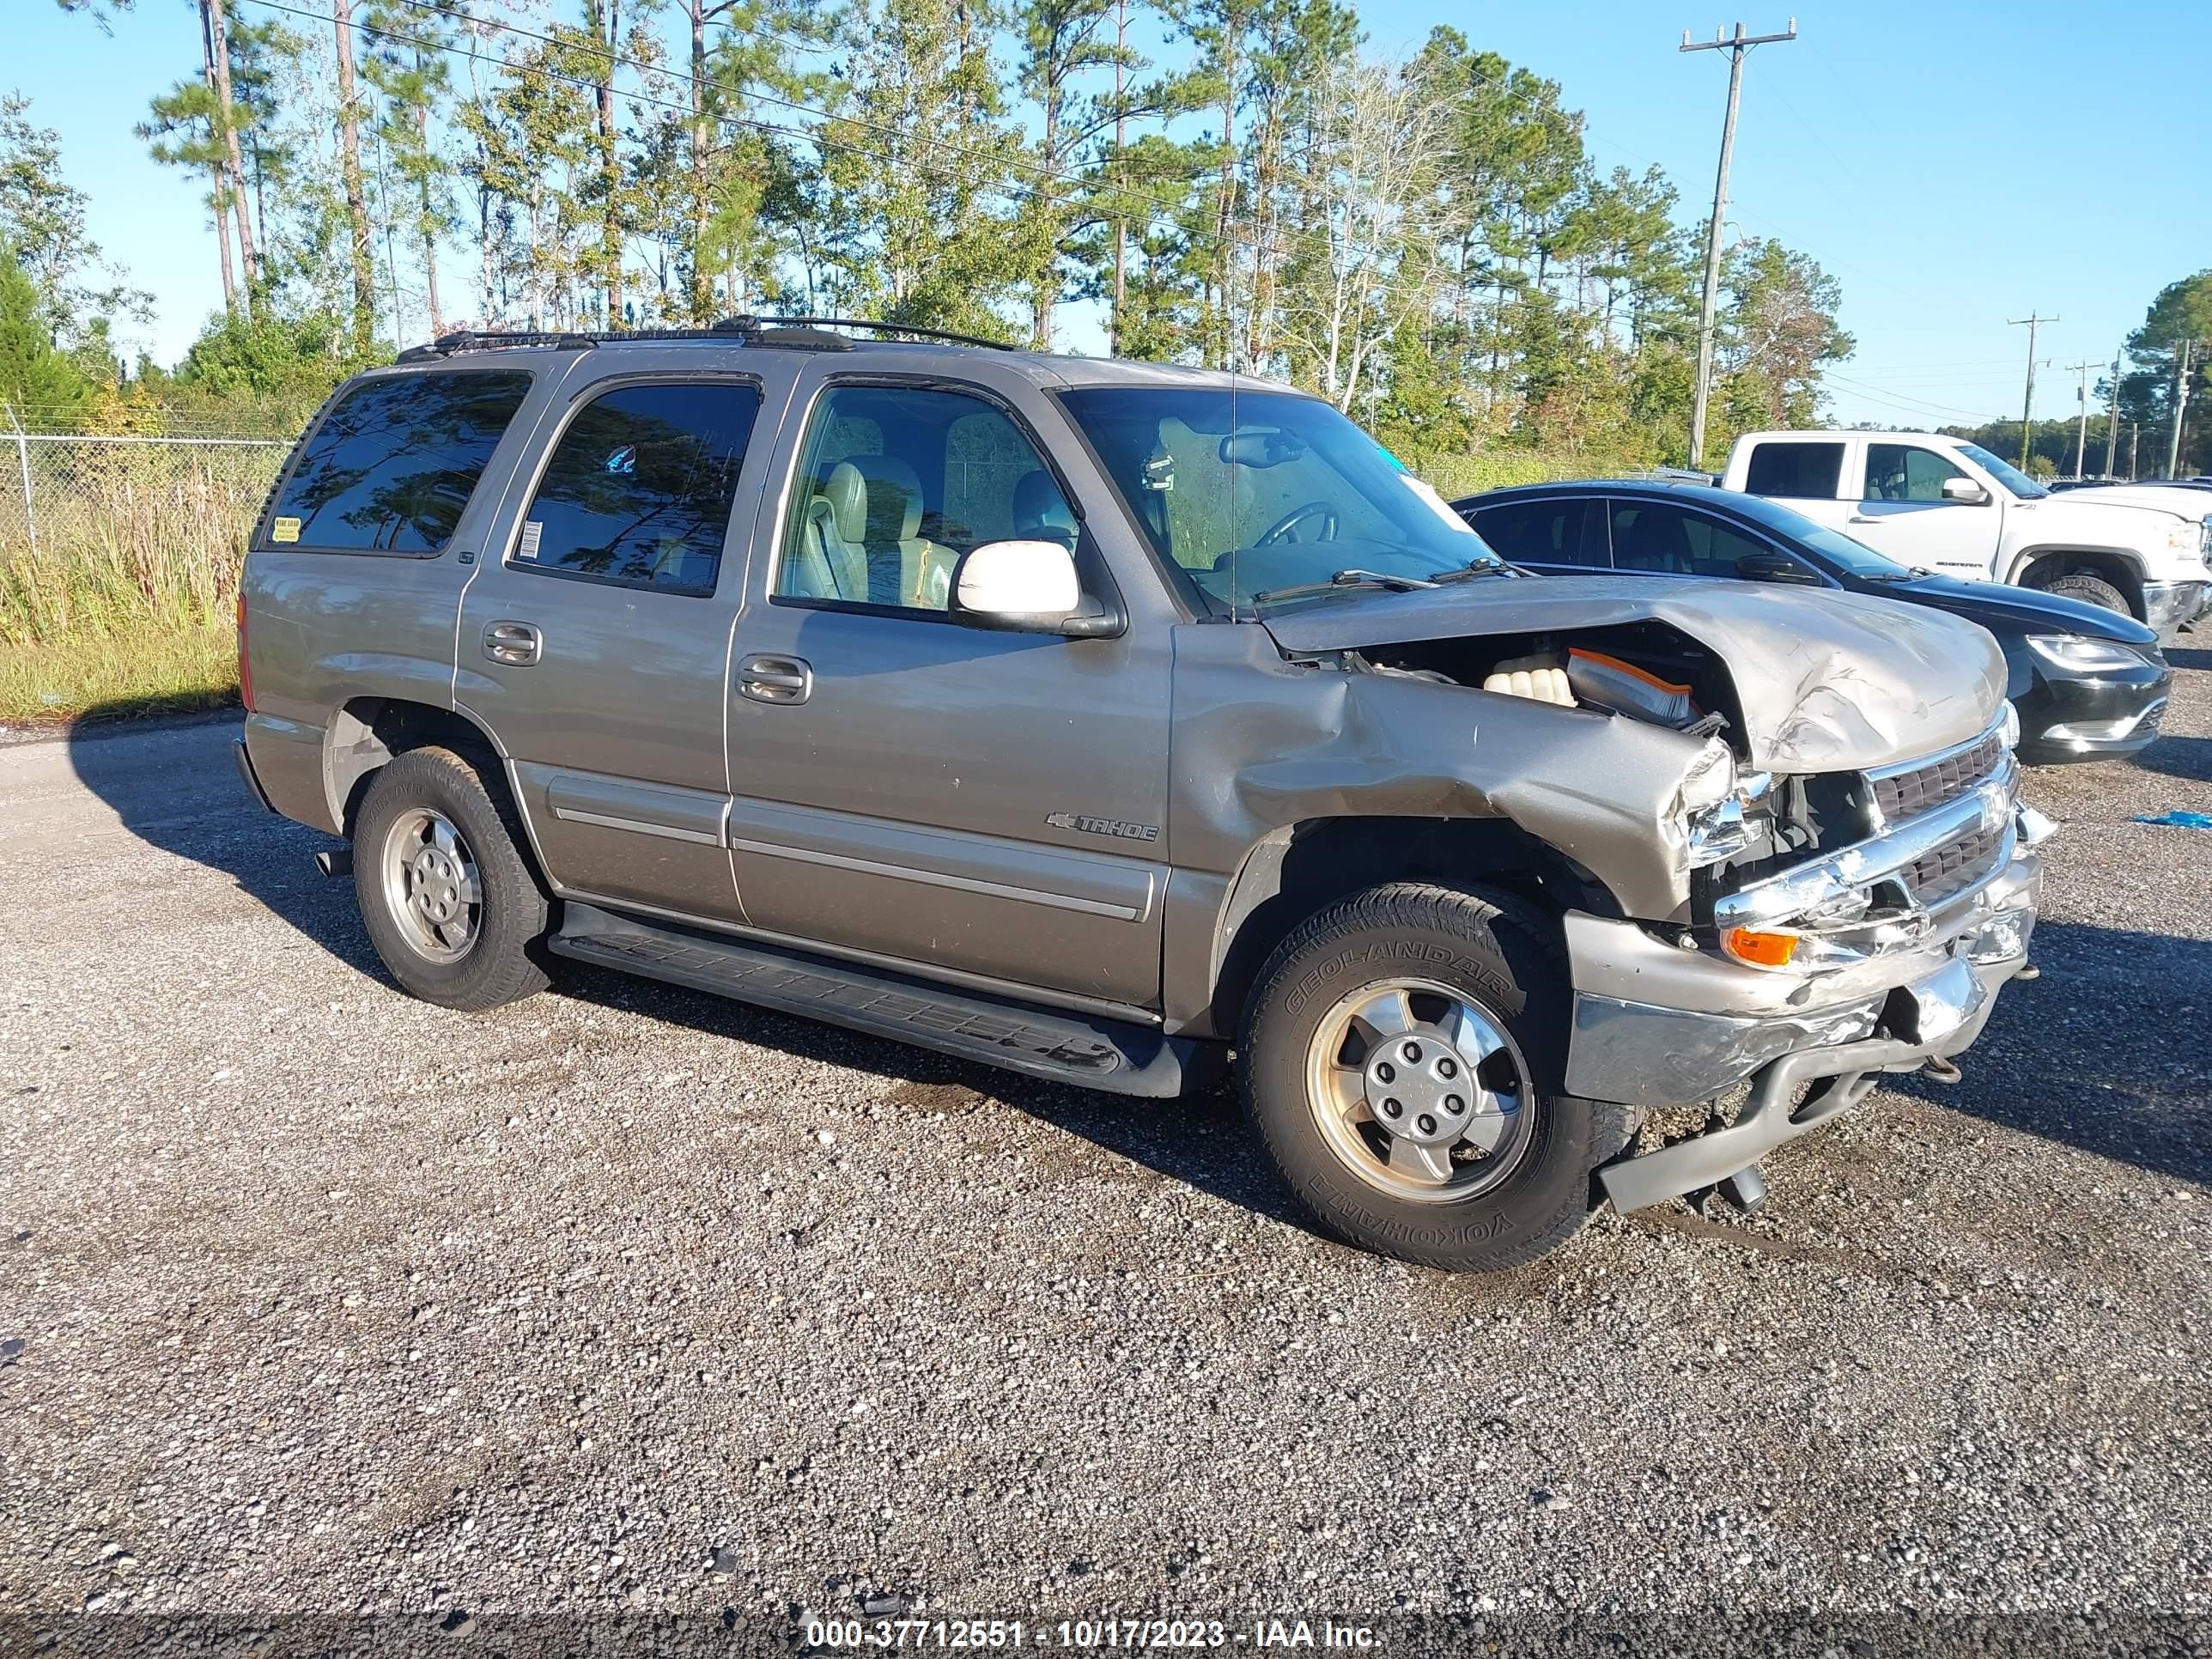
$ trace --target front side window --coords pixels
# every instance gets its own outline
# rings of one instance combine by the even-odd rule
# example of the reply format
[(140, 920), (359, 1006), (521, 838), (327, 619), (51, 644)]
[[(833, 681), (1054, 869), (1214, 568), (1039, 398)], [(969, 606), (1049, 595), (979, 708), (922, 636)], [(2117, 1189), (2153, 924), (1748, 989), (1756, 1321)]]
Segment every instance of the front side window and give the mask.
[(1744, 489), (1755, 495), (1788, 499), (1838, 499), (1844, 448), (1842, 443), (1783, 441), (1762, 442), (1753, 447)]
[(271, 510), (264, 545), (321, 550), (434, 555), (444, 550), (499, 441), (528, 392), (531, 376), (514, 371), (447, 370), (381, 375), (363, 380), (342, 395), (305, 444)]
[(1611, 520), (1613, 561), (1615, 568), (1659, 574), (1732, 578), (1740, 576), (1739, 560), (1770, 552), (1768, 548), (1713, 520), (1670, 504), (1627, 500), (1614, 502)]
[(1603, 566), (1606, 562), (1601, 526), (1595, 537), (1584, 534), (1593, 503), (1585, 498), (1512, 502), (1490, 508), (1478, 508), (1473, 520), (1481, 538), (1503, 558), (1516, 563)]
[(702, 596), (714, 591), (740, 472), (762, 398), (752, 386), (732, 382), (653, 382), (620, 387), (594, 398), (571, 421), (548, 462), (518, 535), (512, 565)]
[(1433, 490), (1417, 483), (1376, 441), (1327, 402), (1292, 393), (1213, 387), (1087, 387), (1062, 394), (1062, 402), (1093, 447), (1122, 501), (1161, 560), (1182, 571), (1206, 607), (1224, 615), (1344, 591), (1331, 580), (1335, 576), (1430, 579), (1498, 562), (1486, 545)]
[(787, 519), (773, 594), (781, 600), (876, 606), (939, 613), (948, 610), (953, 571), (962, 556), (979, 545), (1004, 540), (1042, 540), (1074, 549), (1078, 520), (1060, 484), (1022, 428), (1001, 409), (981, 397), (943, 389), (846, 384), (828, 390), (811, 416)]
[(1869, 442), (1867, 451), (1865, 499), (1872, 501), (1937, 502), (1943, 501), (1942, 485), (1948, 479), (1965, 477), (1964, 471), (1936, 452), (1917, 446)]

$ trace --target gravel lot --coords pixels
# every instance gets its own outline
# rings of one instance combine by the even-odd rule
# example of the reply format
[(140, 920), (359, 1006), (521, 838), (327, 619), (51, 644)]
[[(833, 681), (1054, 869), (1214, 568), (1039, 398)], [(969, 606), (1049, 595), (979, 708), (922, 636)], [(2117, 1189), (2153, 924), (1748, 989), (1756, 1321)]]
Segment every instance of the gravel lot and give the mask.
[(2188, 652), (2166, 737), (2136, 763), (2036, 774), (2030, 796), (2060, 821), (2036, 981), (2012, 987), (1958, 1086), (1895, 1079), (1843, 1124), (1779, 1153), (1759, 1218), (1604, 1215), (1560, 1257), (1498, 1280), (1455, 1279), (1354, 1254), (1307, 1234), (1255, 1168), (1227, 1102), (1131, 1103), (981, 1072), (710, 999), (574, 969), (557, 991), (495, 1016), (457, 1016), (405, 999), (374, 964), (347, 885), (313, 873), (320, 839), (246, 803), (216, 725), (0, 748), (0, 1619), (83, 1608), (264, 1614), (647, 1610), (741, 1621), (903, 1607), (1018, 1615), (1437, 1611), (1621, 1621), (1694, 1609), (2212, 1612), (2212, 1384), (2206, 1376), (2212, 1200), (2212, 833), (2131, 823), (2133, 813), (2212, 807), (2212, 652)]

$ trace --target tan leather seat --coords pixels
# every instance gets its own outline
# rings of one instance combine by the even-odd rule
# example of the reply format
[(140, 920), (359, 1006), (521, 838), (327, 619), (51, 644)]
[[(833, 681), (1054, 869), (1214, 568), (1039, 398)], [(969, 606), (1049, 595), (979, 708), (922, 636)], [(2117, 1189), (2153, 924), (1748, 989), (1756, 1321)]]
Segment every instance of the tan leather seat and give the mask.
[(833, 467), (811, 504), (806, 533), (817, 545), (830, 586), (828, 596), (866, 603), (872, 599), (867, 550), (866, 545), (869, 491), (864, 474), (852, 463), (845, 460)]
[(829, 562), (848, 598), (854, 597), (845, 572), (865, 573), (865, 597), (872, 603), (939, 611), (947, 607), (956, 552), (920, 534), (925, 501), (917, 474), (905, 462), (883, 454), (853, 457), (835, 467), (823, 491), (834, 520), (827, 533)]

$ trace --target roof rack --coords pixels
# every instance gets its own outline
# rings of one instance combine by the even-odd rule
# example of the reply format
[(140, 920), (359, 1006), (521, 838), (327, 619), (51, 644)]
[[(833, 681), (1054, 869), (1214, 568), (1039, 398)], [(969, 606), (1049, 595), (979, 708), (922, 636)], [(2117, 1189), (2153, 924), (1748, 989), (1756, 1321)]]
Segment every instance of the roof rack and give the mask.
[(899, 323), (830, 316), (767, 317), (738, 315), (720, 319), (706, 328), (657, 328), (627, 331), (457, 331), (400, 353), (396, 362), (404, 363), (438, 360), (458, 353), (525, 348), (581, 350), (605, 343), (650, 341), (708, 341), (758, 347), (831, 350), (850, 350), (855, 343), (827, 329), (848, 328), (993, 349), (1014, 349), (1005, 343), (950, 331)]
[(1018, 349), (1007, 343), (952, 331), (901, 323), (831, 316), (802, 315), (775, 318), (741, 317), (726, 319), (716, 326), (748, 324), (762, 327), (779, 324), (865, 329), (877, 332), (999, 350)]

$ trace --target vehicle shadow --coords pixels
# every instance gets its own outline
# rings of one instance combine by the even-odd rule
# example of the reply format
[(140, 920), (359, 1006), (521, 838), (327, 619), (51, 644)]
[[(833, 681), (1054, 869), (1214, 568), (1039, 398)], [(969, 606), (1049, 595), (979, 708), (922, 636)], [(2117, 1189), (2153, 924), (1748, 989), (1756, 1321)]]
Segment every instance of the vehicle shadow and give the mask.
[(2212, 781), (2212, 738), (2189, 736), (2162, 736), (2134, 757), (2135, 764), (2143, 769), (2168, 776), (2197, 781)]
[[(553, 994), (878, 1076), (886, 1109), (948, 1112), (979, 1096), (1005, 1103), (1123, 1158), (1265, 1215), (1301, 1224), (1288, 1199), (1244, 1140), (1230, 1095), (1220, 1090), (1177, 1102), (1131, 1098), (1046, 1082), (678, 988), (555, 957)], [(351, 881), (321, 877), (313, 857), (343, 842), (263, 811), (237, 777), (229, 750), (239, 729), (236, 719), (85, 721), (66, 738), (76, 776), (147, 845), (225, 874), (244, 892), (319, 948), (401, 994), (362, 927)]]
[(1962, 1081), (1945, 1086), (1916, 1076), (1887, 1080), (1933, 1103), (2165, 1176), (2212, 1182), (2212, 1076), (2204, 1056), (2203, 1025), (2212, 1014), (2212, 940), (2046, 921), (2035, 932), (2031, 956), (2041, 976), (2008, 986), (1976, 1046), (1960, 1059)]
[[(953, 1116), (982, 1101), (995, 1101), (1088, 1142), (1099, 1151), (1261, 1215), (1310, 1231), (1300, 1213), (1250, 1144), (1231, 1090), (1222, 1085), (1176, 1100), (1134, 1098), (1037, 1079), (817, 1022), (571, 961), (556, 968), (556, 994), (770, 1048), (787, 1055), (872, 1074), (884, 1085), (876, 1103), (884, 1109)], [(1075, 1160), (1070, 1179), (1083, 1179), (1084, 1162)]]
[[(2212, 1007), (2212, 941), (2049, 921), (2034, 936), (2040, 979), (2009, 986), (1954, 1087), (1893, 1077), (1889, 1084), (1998, 1124), (2179, 1179), (2212, 1181), (2212, 1104), (2200, 1034)], [(880, 1103), (895, 1109), (951, 1112), (975, 1096), (1001, 1102), (1130, 1162), (1272, 1218), (1304, 1227), (1289, 1197), (1254, 1150), (1225, 1088), (1181, 1101), (1132, 1099), (1030, 1079), (719, 998), (564, 961), (556, 963), (554, 994), (872, 1074), (884, 1080)], [(234, 776), (228, 753), (235, 724), (198, 721), (186, 726), (91, 727), (68, 739), (77, 777), (147, 844), (228, 875), (240, 890), (338, 960), (392, 986), (360, 923), (350, 882), (321, 878), (311, 860), (335, 840), (264, 813)], [(2116, 1011), (2131, 1011), (2124, 1048), (2115, 1046)]]
[(151, 847), (226, 874), (246, 893), (313, 942), (356, 968), (381, 975), (381, 969), (356, 913), (350, 884), (323, 878), (312, 862), (317, 853), (342, 847), (340, 841), (264, 811), (235, 772), (231, 748), (241, 728), (237, 713), (137, 720), (126, 704), (116, 710), (95, 709), (71, 727), (65, 739), (70, 766), (83, 786), (113, 812), (123, 826)]

